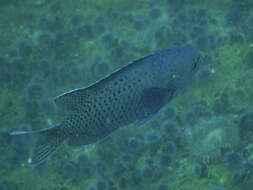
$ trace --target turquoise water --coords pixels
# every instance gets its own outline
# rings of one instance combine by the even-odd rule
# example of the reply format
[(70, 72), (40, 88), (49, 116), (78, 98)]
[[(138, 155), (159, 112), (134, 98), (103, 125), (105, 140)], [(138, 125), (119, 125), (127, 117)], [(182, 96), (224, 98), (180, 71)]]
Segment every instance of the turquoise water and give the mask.
[[(252, 106), (253, 90), (253, 3), (249, 0), (202, 1), (198, 0), (141, 0), (137, 1), (93, 0), (60, 1), (36, 0), (1, 0), (0, 5), (0, 164), (0, 190), (117, 190), (121, 189), (182, 190), (251, 190), (253, 186), (253, 112)], [(54, 105), (53, 98), (64, 92), (89, 85), (109, 73), (131, 61), (153, 52), (173, 46), (179, 46), (189, 44), (202, 53), (204, 62), (194, 82), (168, 105), (162, 109), (154, 119), (141, 128), (137, 128), (134, 124), (120, 129), (101, 142), (83, 147), (72, 147), (65, 145), (45, 163), (35, 168), (30, 168), (28, 162), (30, 154), (36, 140), (36, 136), (10, 137), (8, 133), (15, 130), (33, 130), (45, 128), (64, 119), (65, 114)]]

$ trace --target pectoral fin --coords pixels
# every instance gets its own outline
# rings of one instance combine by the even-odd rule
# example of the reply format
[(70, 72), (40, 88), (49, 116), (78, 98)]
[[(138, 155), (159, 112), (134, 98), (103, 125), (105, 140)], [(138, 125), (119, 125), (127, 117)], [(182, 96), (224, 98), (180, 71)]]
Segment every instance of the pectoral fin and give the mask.
[(141, 97), (140, 111), (137, 113), (138, 117), (138, 121), (139, 120), (137, 124), (138, 126), (142, 126), (146, 124), (151, 121), (160, 109), (170, 101), (173, 97), (173, 90), (172, 90), (165, 88), (148, 88), (144, 90), (143, 91)]
[(173, 97), (173, 90), (165, 88), (148, 88), (143, 91), (141, 98), (142, 103), (144, 108), (148, 113), (153, 114), (160, 110), (161, 107), (170, 101)]

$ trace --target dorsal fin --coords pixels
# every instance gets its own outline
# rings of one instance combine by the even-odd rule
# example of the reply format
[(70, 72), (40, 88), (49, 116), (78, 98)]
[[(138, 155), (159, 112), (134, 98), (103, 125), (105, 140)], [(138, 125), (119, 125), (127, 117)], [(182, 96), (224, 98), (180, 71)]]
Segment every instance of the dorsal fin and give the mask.
[(87, 100), (89, 96), (87, 91), (86, 88), (79, 88), (66, 93), (60, 95), (56, 97), (55, 97), (54, 101), (56, 105), (64, 109), (72, 111), (78, 111), (82, 110), (85, 106), (86, 105), (88, 104), (88, 100)]
[(85, 88), (82, 89), (85, 90), (90, 90), (94, 88), (95, 86), (98, 87), (98, 86), (100, 87), (107, 82), (114, 79), (123, 73), (130, 70), (131, 69), (137, 64), (145, 62), (145, 60), (157, 54), (154, 53), (151, 53), (138, 59), (132, 61), (117, 69), (111, 73), (102, 78), (95, 82)]
[(93, 94), (91, 93), (93, 92), (100, 88), (103, 88), (105, 83), (109, 81), (113, 80), (121, 74), (129, 69), (132, 69), (133, 66), (137, 64), (145, 61), (146, 59), (155, 55), (154, 53), (147, 55), (131, 62), (120, 68), (116, 70), (115, 71), (87, 87), (83, 88), (76, 89), (58, 96), (54, 99), (55, 104), (60, 107), (65, 109), (66, 110), (73, 111), (77, 112), (85, 109), (85, 105), (89, 104), (88, 99), (88, 97)]

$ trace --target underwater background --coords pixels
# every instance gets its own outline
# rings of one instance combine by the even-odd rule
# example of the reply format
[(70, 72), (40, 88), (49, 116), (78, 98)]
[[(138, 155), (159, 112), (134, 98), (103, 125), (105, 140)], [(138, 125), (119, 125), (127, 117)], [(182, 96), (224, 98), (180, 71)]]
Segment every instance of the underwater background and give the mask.
[[(62, 0), (1, 0), (0, 7), (0, 190), (139, 190), (253, 190), (253, 37), (253, 0), (137, 0), (76, 0), (72, 1)], [(204, 63), (192, 85), (159, 112), (158, 116), (141, 128), (132, 125), (119, 129), (103, 141), (83, 147), (64, 146), (47, 162), (35, 168), (30, 168), (27, 161), (37, 136), (9, 136), (8, 133), (15, 130), (35, 130), (45, 128), (62, 120), (63, 116), (53, 103), (53, 97), (70, 90), (86, 86), (94, 82), (131, 61), (153, 52), (177, 45), (189, 44), (202, 53)]]

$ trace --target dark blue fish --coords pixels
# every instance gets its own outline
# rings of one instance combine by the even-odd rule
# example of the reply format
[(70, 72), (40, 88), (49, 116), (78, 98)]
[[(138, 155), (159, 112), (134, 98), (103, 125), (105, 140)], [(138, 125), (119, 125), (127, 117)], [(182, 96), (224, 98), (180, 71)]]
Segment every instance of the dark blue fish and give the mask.
[(41, 137), (36, 144), (30, 162), (31, 165), (36, 165), (42, 162), (50, 156), (65, 141), (74, 146), (85, 145), (93, 143), (106, 137), (116, 130), (120, 127), (127, 125), (136, 121), (143, 122), (150, 118), (160, 110), (164, 105), (168, 103), (191, 82), (201, 63), (200, 53), (189, 46), (184, 46), (180, 47), (172, 47), (146, 56), (132, 62), (95, 83), (85, 88), (76, 89), (72, 91), (63, 94), (55, 98), (55, 103), (62, 108), (66, 110), (71, 110), (73, 114), (66, 120), (52, 127), (35, 131), (20, 131), (12, 132), (11, 135), (18, 135), (38, 133)]

